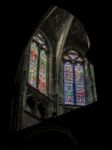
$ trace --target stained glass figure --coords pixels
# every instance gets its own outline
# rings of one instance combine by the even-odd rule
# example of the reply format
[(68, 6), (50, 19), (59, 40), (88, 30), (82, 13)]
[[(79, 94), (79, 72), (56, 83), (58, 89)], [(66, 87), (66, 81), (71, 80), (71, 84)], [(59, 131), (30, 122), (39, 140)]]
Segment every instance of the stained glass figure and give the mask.
[(74, 103), (74, 96), (73, 83), (74, 83), (73, 76), (73, 67), (71, 63), (69, 62), (65, 62), (64, 65), (64, 103), (67, 104), (73, 105)]
[(76, 97), (76, 101), (75, 101), (77, 105), (85, 105), (85, 92), (84, 77), (84, 65), (80, 64), (81, 63), (76, 63), (74, 67), (75, 72), (74, 70), (75, 74), (74, 73), (75, 77), (74, 75), (75, 81), (75, 85)]
[(38, 88), (40, 92), (46, 95), (47, 93), (47, 84), (46, 86), (47, 80), (47, 55), (45, 51), (43, 50), (40, 51), (40, 55), (39, 70), (39, 81)]
[(36, 88), (37, 82), (36, 83), (37, 77), (37, 69), (38, 55), (38, 47), (36, 43), (34, 42), (31, 43), (30, 57), (29, 70), (28, 83), (32, 86)]

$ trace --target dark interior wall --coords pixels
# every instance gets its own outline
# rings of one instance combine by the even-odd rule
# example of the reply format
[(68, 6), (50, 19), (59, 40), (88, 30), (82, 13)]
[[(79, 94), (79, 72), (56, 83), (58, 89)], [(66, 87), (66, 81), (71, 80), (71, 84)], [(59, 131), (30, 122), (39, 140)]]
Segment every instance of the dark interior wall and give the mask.
[[(111, 72), (110, 73), (111, 68), (110, 61), (111, 61), (110, 56), (111, 49), (109, 40), (110, 30), (109, 16), (110, 14), (107, 2), (103, 2), (99, 3), (97, 1), (93, 1), (87, 2), (79, 0), (80, 1), (66, 0), (67, 1), (62, 0), (46, 1), (40, 1), (35, 3), (30, 1), (26, 3), (16, 2), (9, 2), (5, 3), (0, 6), (1, 16), (1, 33), (0, 35), (2, 39), (1, 44), (1, 76), (1, 133), (2, 139), (6, 142), (9, 134), (10, 114), (11, 102), (12, 98), (16, 95), (16, 88), (14, 84), (14, 80), (17, 68), (21, 55), (37, 25), (44, 14), (52, 4), (57, 5), (61, 7), (66, 9), (75, 15), (83, 24), (89, 36), (91, 43), (90, 51), (87, 54), (88, 58), (91, 60), (95, 67), (96, 86), (98, 95), (99, 103), (94, 106), (94, 110), (96, 110), (96, 106), (98, 110), (93, 113), (94, 120), (93, 125), (90, 130), (92, 130), (94, 126), (94, 122), (99, 125), (95, 127), (95, 131), (98, 128), (103, 128), (102, 132), (104, 133), (105, 143), (102, 144), (110, 144), (110, 139), (108, 136), (111, 132), (111, 122), (110, 124), (111, 116), (111, 99), (110, 94), (111, 92), (109, 86), (110, 86)], [(100, 114), (100, 118), (102, 121), (100, 125), (96, 118), (97, 114)], [(91, 110), (88, 110), (87, 114), (91, 114)], [(90, 124), (89, 123), (89, 119), (85, 120)], [(79, 116), (81, 115), (76, 115)], [(97, 132), (96, 133), (97, 136)]]

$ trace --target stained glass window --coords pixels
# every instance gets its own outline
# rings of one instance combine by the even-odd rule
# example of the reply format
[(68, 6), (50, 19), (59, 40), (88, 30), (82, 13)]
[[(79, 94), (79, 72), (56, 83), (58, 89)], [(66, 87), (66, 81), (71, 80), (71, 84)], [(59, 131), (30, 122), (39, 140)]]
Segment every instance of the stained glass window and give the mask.
[(78, 56), (78, 53), (73, 51), (69, 51), (68, 54), (68, 55), (71, 60), (75, 60)]
[(36, 88), (37, 84), (37, 81), (36, 83), (37, 79), (37, 69), (38, 55), (38, 47), (36, 43), (34, 42), (31, 43), (30, 57), (29, 70), (28, 83), (32, 86)]
[(40, 51), (40, 55), (39, 70), (39, 82), (38, 87), (39, 91), (46, 95), (47, 93), (47, 88), (46, 90), (47, 86), (46, 83), (47, 85), (47, 55), (45, 51), (43, 50)]
[(33, 37), (33, 40), (31, 44), (30, 55), (29, 67), (28, 82), (31, 86), (40, 91), (42, 94), (47, 95), (48, 93), (48, 46), (45, 39), (44, 38), (40, 33), (36, 33), (38, 34)]
[(73, 83), (74, 83), (73, 76), (73, 67), (71, 63), (70, 62), (66, 62), (65, 64), (64, 62), (64, 102), (65, 104), (69, 104), (73, 105), (74, 103), (74, 96)]
[(84, 72), (84, 67), (83, 58), (79, 57), (78, 53), (74, 51), (69, 51), (68, 53), (64, 54), (64, 104), (75, 105), (84, 105), (86, 104), (85, 97), (85, 89)]
[(75, 84), (76, 98), (76, 104), (79, 105), (85, 105), (85, 93), (84, 78), (84, 65), (80, 64), (81, 63), (76, 63), (74, 66), (74, 68), (75, 72), (74, 70), (75, 74), (74, 72), (75, 78), (74, 76), (75, 80)]

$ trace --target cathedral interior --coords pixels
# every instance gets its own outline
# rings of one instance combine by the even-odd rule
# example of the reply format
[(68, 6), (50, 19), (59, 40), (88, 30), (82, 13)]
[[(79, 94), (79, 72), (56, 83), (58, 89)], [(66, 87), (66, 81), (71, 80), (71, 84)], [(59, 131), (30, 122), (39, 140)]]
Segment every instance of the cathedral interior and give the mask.
[[(102, 25), (103, 19), (99, 21), (99, 15), (97, 9), (94, 13), (90, 3), (88, 8), (85, 2), (81, 8), (80, 3), (76, 2), (76, 7), (72, 6), (73, 2), (59, 2), (58, 0), (54, 0), (54, 4), (50, 1), (45, 7), (40, 1), (40, 9), (33, 5), (25, 8), (20, 6), (18, 11), (16, 6), (11, 10), (14, 10), (16, 17), (9, 10), (10, 22), (5, 26), (5, 44), (2, 46), (8, 46), (6, 58), (8, 67), (4, 74), (8, 73), (8, 86), (7, 84), (8, 91), (1, 97), (5, 100), (3, 104), (5, 107), (3, 118), (3, 126), (1, 127), (3, 135), (3, 140), (12, 150), (29, 149), (37, 148), (38, 149), (62, 149), (60, 148), (81, 150), (86, 149), (108, 149), (111, 145), (109, 134), (111, 135), (110, 110), (109, 99), (106, 91), (107, 83), (103, 78), (107, 78), (107, 74), (101, 66), (105, 66), (104, 56), (101, 55), (101, 51), (105, 50), (106, 40), (104, 41), (101, 35), (102, 31), (100, 27)], [(6, 91), (6, 84), (3, 83), (4, 90)], [(7, 106), (6, 106), (6, 99), (7, 100)], [(4, 77), (6, 79), (5, 74)]]

